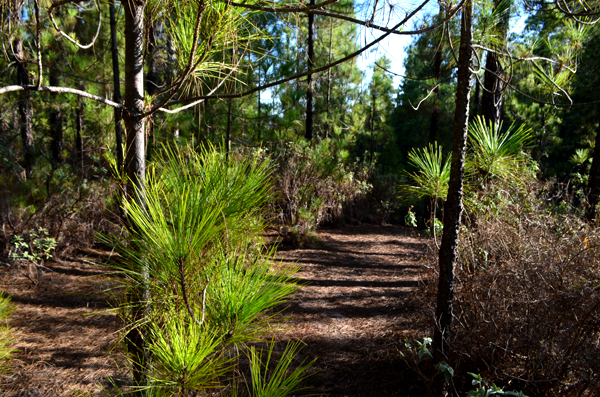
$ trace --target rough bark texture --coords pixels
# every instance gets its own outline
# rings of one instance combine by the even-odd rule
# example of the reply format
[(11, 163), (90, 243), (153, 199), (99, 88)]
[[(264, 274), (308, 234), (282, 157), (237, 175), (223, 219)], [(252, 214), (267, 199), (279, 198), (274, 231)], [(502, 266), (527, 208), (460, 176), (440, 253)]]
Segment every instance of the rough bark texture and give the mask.
[[(431, 115), (429, 133), (429, 142), (432, 143), (436, 141), (439, 129), (439, 120), (441, 111), (440, 106), (440, 90), (439, 85), (434, 89), (434, 94), (433, 96), (434, 102)], [(442, 39), (438, 45), (437, 44), (432, 73), (433, 72), (438, 84), (440, 83), (441, 79), (442, 53), (442, 45), (443, 41)], [(438, 21), (443, 15), (444, 9), (440, 2), (440, 10), (438, 16)]]
[(145, 133), (144, 122), (141, 116), (144, 109), (143, 39), (144, 35), (144, 14), (145, 2), (127, 1), (123, 3), (125, 18), (125, 91), (124, 104), (128, 110), (122, 112), (127, 137), (125, 163), (125, 170), (130, 181), (130, 190), (128, 194), (135, 195), (143, 201), (143, 195), (145, 175)]
[[(496, 125), (500, 124), (501, 116), (501, 112), (503, 101), (503, 92), (505, 85), (501, 79), (504, 71), (497, 54), (493, 52), (488, 51), (486, 59), (481, 107), (482, 116)], [(492, 48), (504, 48), (506, 44), (509, 20), (508, 13), (505, 13), (496, 27), (498, 35), (501, 39), (501, 42)], [(501, 2), (500, 0), (495, 0), (495, 7), (499, 6)]]
[[(312, 74), (307, 75), (307, 98), (306, 121), (305, 139), (310, 140), (313, 138), (313, 126), (314, 122), (313, 109), (313, 87)], [(313, 69), (314, 63), (314, 14), (308, 14), (308, 40), (307, 63), (309, 72)], [(315, 5), (315, 0), (310, 0), (310, 6)]]
[[(434, 330), (433, 347), (434, 362), (448, 361), (448, 340), (451, 329), (454, 289), (454, 268), (456, 264), (458, 241), (462, 211), (464, 169), (469, 113), (469, 108), (471, 73), (470, 69), (473, 55), (471, 46), (473, 38), (473, 5), (471, 1), (464, 4), (462, 14), (462, 22), (457, 79), (457, 87), (451, 171), (447, 200), (444, 207), (444, 226), (442, 240), (439, 255), (439, 279), (436, 312), (436, 326)], [(445, 382), (441, 382), (436, 391), (437, 395), (443, 396), (447, 394)]]
[(485, 119), (494, 123), (494, 125), (498, 125), (500, 121), (503, 98), (502, 91), (504, 86), (498, 76), (502, 76), (503, 70), (498, 58), (497, 54), (488, 52), (486, 62), (486, 69), (484, 75), (484, 84), (481, 103), (481, 107), (482, 115)]
[(590, 221), (594, 221), (597, 214), (596, 207), (599, 201), (600, 195), (600, 124), (596, 130), (595, 146), (591, 168), (590, 169), (588, 187), (589, 190), (588, 195), (588, 206), (586, 209), (586, 218)]
[[(111, 39), (112, 60), (113, 70), (113, 82), (114, 88), (113, 97), (113, 101), (120, 104), (121, 103), (120, 82), (120, 76), (117, 39), (115, 8), (114, 2), (110, 2), (110, 17)], [(117, 166), (119, 170), (122, 170), (123, 164), (123, 137), (122, 114), (122, 110), (118, 108), (114, 108), (115, 129), (116, 141), (116, 152)]]
[[(144, 20), (144, 14), (145, 2), (141, 1), (130, 0), (122, 3), (125, 16), (125, 91), (124, 104), (127, 109), (123, 111), (123, 118), (127, 140), (126, 144), (125, 171), (128, 177), (127, 194), (134, 197), (140, 206), (145, 207), (144, 191), (145, 187), (145, 123), (141, 116), (144, 109), (144, 60), (143, 56)], [(134, 357), (136, 365), (133, 369), (133, 376), (136, 385), (143, 387), (146, 381), (145, 369), (146, 365), (146, 356), (144, 339), (139, 328), (134, 328), (127, 335), (129, 353)], [(132, 303), (139, 305), (134, 314), (135, 320), (143, 319), (144, 313), (143, 301), (147, 301), (147, 289), (143, 284), (137, 291), (135, 296), (131, 296)], [(146, 281), (148, 276), (147, 271), (140, 269)], [(140, 390), (137, 394), (141, 397), (144, 393)]]
[[(83, 99), (80, 95), (77, 98), (76, 123), (76, 150), (77, 152), (75, 157), (76, 159), (77, 165), (80, 169), (83, 176), (84, 168), (84, 156), (83, 141), (84, 119), (84, 112)], [(81, 81), (79, 89), (83, 89), (83, 84)]]
[[(28, 178), (30, 179), (35, 159), (34, 150), (34, 144), (32, 124), (32, 106), (29, 91), (24, 90), (20, 92), (19, 98), (18, 109), (24, 161), (24, 166)], [(30, 81), (27, 69), (27, 64), (23, 48), (23, 42), (22, 38), (16, 38), (14, 45), (14, 53), (17, 71), (18, 84), (22, 86), (30, 85)]]

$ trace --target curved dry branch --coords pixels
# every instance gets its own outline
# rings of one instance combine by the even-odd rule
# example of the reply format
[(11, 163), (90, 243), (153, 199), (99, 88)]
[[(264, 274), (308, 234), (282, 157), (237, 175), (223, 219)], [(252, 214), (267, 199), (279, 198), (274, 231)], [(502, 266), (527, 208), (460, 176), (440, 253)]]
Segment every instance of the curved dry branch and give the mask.
[(29, 86), (13, 85), (9, 85), (11, 86), (0, 87), (0, 95), (2, 95), (10, 92), (25, 91), (34, 91), (58, 93), (65, 93), (78, 95), (116, 108), (123, 109), (127, 109), (126, 107), (120, 104), (106, 99), (102, 97), (91, 94), (85, 91), (80, 90), (66, 87), (46, 86), (42, 86), (38, 87), (34, 85)]
[(319, 9), (327, 5), (338, 2), (340, 0), (327, 0), (317, 4), (310, 6), (303, 5), (296, 7), (264, 7), (255, 5), (240, 3), (231, 3), (231, 5), (238, 7), (250, 9), (260, 11), (276, 13), (289, 13), (306, 12)]
[(549, 62), (553, 64), (559, 65), (570, 71), (570, 72), (575, 74), (577, 71), (567, 66), (563, 63), (549, 58), (539, 56), (529, 57), (521, 57), (515, 56), (507, 52), (499, 51), (492, 49), (488, 47), (477, 44), (473, 44), (472, 47), (482, 49), (486, 51), (495, 53), (502, 56), (507, 57), (514, 60), (523, 61), (533, 61), (540, 60)]
[(298, 12), (318, 15), (347, 21), (353, 23), (385, 32), (401, 35), (409, 35), (420, 34), (432, 31), (449, 21), (456, 13), (461, 8), (458, 6), (453, 10), (441, 21), (429, 27), (417, 30), (409, 31), (400, 31), (396, 29), (404, 23), (395, 26), (394, 28), (389, 28), (371, 23), (371, 21), (364, 21), (346, 15), (319, 10), (319, 8), (330, 3), (328, 0), (315, 6), (291, 7), (283, 7), (279, 8), (269, 7), (264, 7), (240, 3), (230, 3), (235, 6), (260, 11), (276, 13), (287, 13)]
[(71, 0), (68, 0), (55, 3), (54, 2), (48, 10), (48, 14), (51, 21), (55, 29), (64, 37), (72, 43), (78, 47), (82, 49), (87, 49), (91, 48), (94, 44), (99, 35), (100, 30), (101, 26), (101, 17), (102, 15), (101, 8), (97, 0), (95, 2), (98, 9), (99, 15), (98, 25), (96, 33), (92, 39), (91, 43), (85, 45), (81, 44), (60, 29), (57, 24), (54, 18), (53, 13), (54, 9), (65, 4), (74, 2), (76, 1)]
[(427, 96), (420, 101), (419, 102), (416, 107), (414, 106), (410, 100), (409, 101), (410, 106), (416, 111), (417, 110), (418, 110), (421, 104), (430, 97), (434, 90), (440, 86), (440, 83), (438, 83), (430, 90)]

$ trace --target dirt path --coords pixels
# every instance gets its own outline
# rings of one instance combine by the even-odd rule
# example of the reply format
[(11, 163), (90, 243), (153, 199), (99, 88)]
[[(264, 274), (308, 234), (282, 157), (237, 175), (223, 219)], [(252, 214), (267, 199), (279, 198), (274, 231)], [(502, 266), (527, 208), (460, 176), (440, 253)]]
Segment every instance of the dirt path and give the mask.
[[(285, 263), (297, 263), (303, 267), (298, 275), (308, 284), (294, 296), (286, 312), (290, 329), (277, 337), (281, 341), (301, 339), (307, 345), (301, 353), (310, 358), (319, 357), (314, 367), (318, 372), (307, 380), (306, 385), (313, 388), (306, 393), (327, 396), (405, 396), (411, 394), (406, 388), (406, 376), (397, 349), (405, 336), (414, 337), (419, 331), (419, 309), (410, 305), (408, 298), (419, 280), (424, 244), (399, 227), (363, 226), (317, 232), (319, 241), (303, 249), (286, 242), (279, 246), (278, 256)], [(0, 289), (10, 295), (17, 308), (10, 322), (16, 336), (16, 373), (0, 378), (0, 395), (4, 397), (72, 396), (87, 392), (97, 396), (102, 386), (107, 386), (107, 377), (117, 375), (117, 367), (108, 352), (114, 344), (118, 325), (114, 315), (89, 316), (92, 312), (110, 308), (100, 293), (107, 286), (101, 269), (81, 261), (68, 261), (64, 260), (47, 264), (53, 271), (40, 274), (36, 285), (14, 268), (0, 267)]]
[(412, 294), (419, 280), (422, 268), (420, 260), (424, 253), (424, 243), (401, 228), (390, 226), (363, 226), (337, 230), (330, 230), (317, 233), (319, 241), (310, 247), (300, 248), (284, 243), (277, 254), (286, 262), (296, 262), (302, 266), (299, 277), (309, 284), (296, 294), (285, 314), (291, 318), (286, 324), (292, 328), (277, 339), (302, 339), (306, 345), (303, 352), (308, 358), (319, 357), (314, 367), (318, 372), (307, 380), (311, 394), (327, 396), (404, 396), (412, 393), (404, 387), (414, 382), (406, 382), (407, 373), (397, 350), (405, 336), (413, 338), (423, 330), (419, 307), (413, 307), (407, 298)]
[(58, 263), (51, 261), (46, 265), (52, 270), (37, 274), (36, 285), (15, 268), (3, 268), (0, 273), (0, 290), (10, 295), (17, 308), (9, 322), (16, 337), (15, 373), (1, 379), (0, 395), (4, 397), (72, 396), (87, 392), (96, 393), (107, 384), (106, 377), (115, 375), (116, 367), (108, 353), (116, 337), (117, 323), (114, 315), (90, 316), (91, 313), (108, 309), (105, 296), (101, 294), (106, 285), (100, 276), (102, 272), (100, 268), (80, 261), (70, 262), (65, 260)]

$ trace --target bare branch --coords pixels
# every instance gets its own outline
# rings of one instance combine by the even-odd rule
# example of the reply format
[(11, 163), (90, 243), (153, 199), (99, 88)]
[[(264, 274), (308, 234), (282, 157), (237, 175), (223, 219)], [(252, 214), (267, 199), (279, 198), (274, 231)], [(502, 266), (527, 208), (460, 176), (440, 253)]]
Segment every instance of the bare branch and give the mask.
[(122, 109), (126, 109), (126, 107), (118, 103), (111, 101), (99, 96), (97, 96), (81, 90), (65, 87), (46, 86), (42, 86), (38, 87), (33, 85), (29, 86), (12, 85), (10, 86), (0, 87), (0, 95), (2, 95), (10, 92), (25, 91), (42, 91), (56, 93), (66, 93), (78, 95), (86, 98), (91, 99), (116, 108)]
[(60, 2), (52, 4), (48, 10), (48, 14), (51, 21), (55, 29), (64, 37), (72, 43), (78, 47), (82, 49), (88, 49), (93, 46), (97, 38), (98, 38), (101, 26), (101, 17), (102, 15), (100, 6), (97, 0), (95, 2), (98, 9), (99, 15), (98, 25), (96, 33), (92, 39), (91, 43), (84, 45), (81, 44), (67, 34), (62, 31), (58, 26), (54, 18), (53, 13), (53, 9), (68, 3), (75, 2), (74, 0), (65, 0)]
[(561, 62), (548, 58), (539, 56), (529, 57), (521, 57), (515, 56), (509, 53), (495, 50), (478, 44), (473, 44), (472, 47), (482, 49), (486, 51), (495, 53), (502, 56), (507, 57), (514, 60), (523, 61), (532, 61), (541, 60), (549, 62), (555, 64), (559, 65), (567, 69), (572, 73), (576, 73), (577, 71), (565, 65)]
[(340, 0), (327, 0), (317, 4), (310, 6), (303, 5), (296, 7), (263, 7), (255, 5), (242, 3), (236, 3), (232, 2), (231, 5), (233, 6), (255, 10), (260, 11), (278, 13), (290, 13), (307, 12), (313, 10), (317, 10), (327, 5), (338, 2)]
[(410, 106), (416, 111), (417, 110), (418, 110), (421, 104), (430, 97), (434, 90), (440, 86), (440, 84), (438, 83), (430, 90), (427, 96), (420, 101), (419, 102), (416, 107), (412, 104), (410, 100), (409, 101)]

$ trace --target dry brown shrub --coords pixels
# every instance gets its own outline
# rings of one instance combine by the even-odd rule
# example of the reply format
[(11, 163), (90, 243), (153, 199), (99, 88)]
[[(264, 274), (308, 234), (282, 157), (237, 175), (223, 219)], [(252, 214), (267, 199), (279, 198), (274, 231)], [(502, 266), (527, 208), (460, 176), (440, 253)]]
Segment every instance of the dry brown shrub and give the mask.
[[(459, 260), (456, 270), (455, 317), (450, 344), (453, 350), (450, 359), (457, 373), (466, 375), (466, 371), (484, 373), (499, 385), (509, 385), (510, 389), (521, 389), (528, 395), (551, 396), (600, 396), (600, 232), (597, 227), (587, 224), (574, 214), (576, 210), (565, 203), (554, 204), (549, 198), (550, 186), (530, 181), (525, 183), (490, 183), (486, 189), (467, 198), (466, 220), (461, 233)], [(435, 282), (424, 288), (429, 298), (429, 307), (433, 312)], [(461, 376), (467, 389), (468, 376)]]

